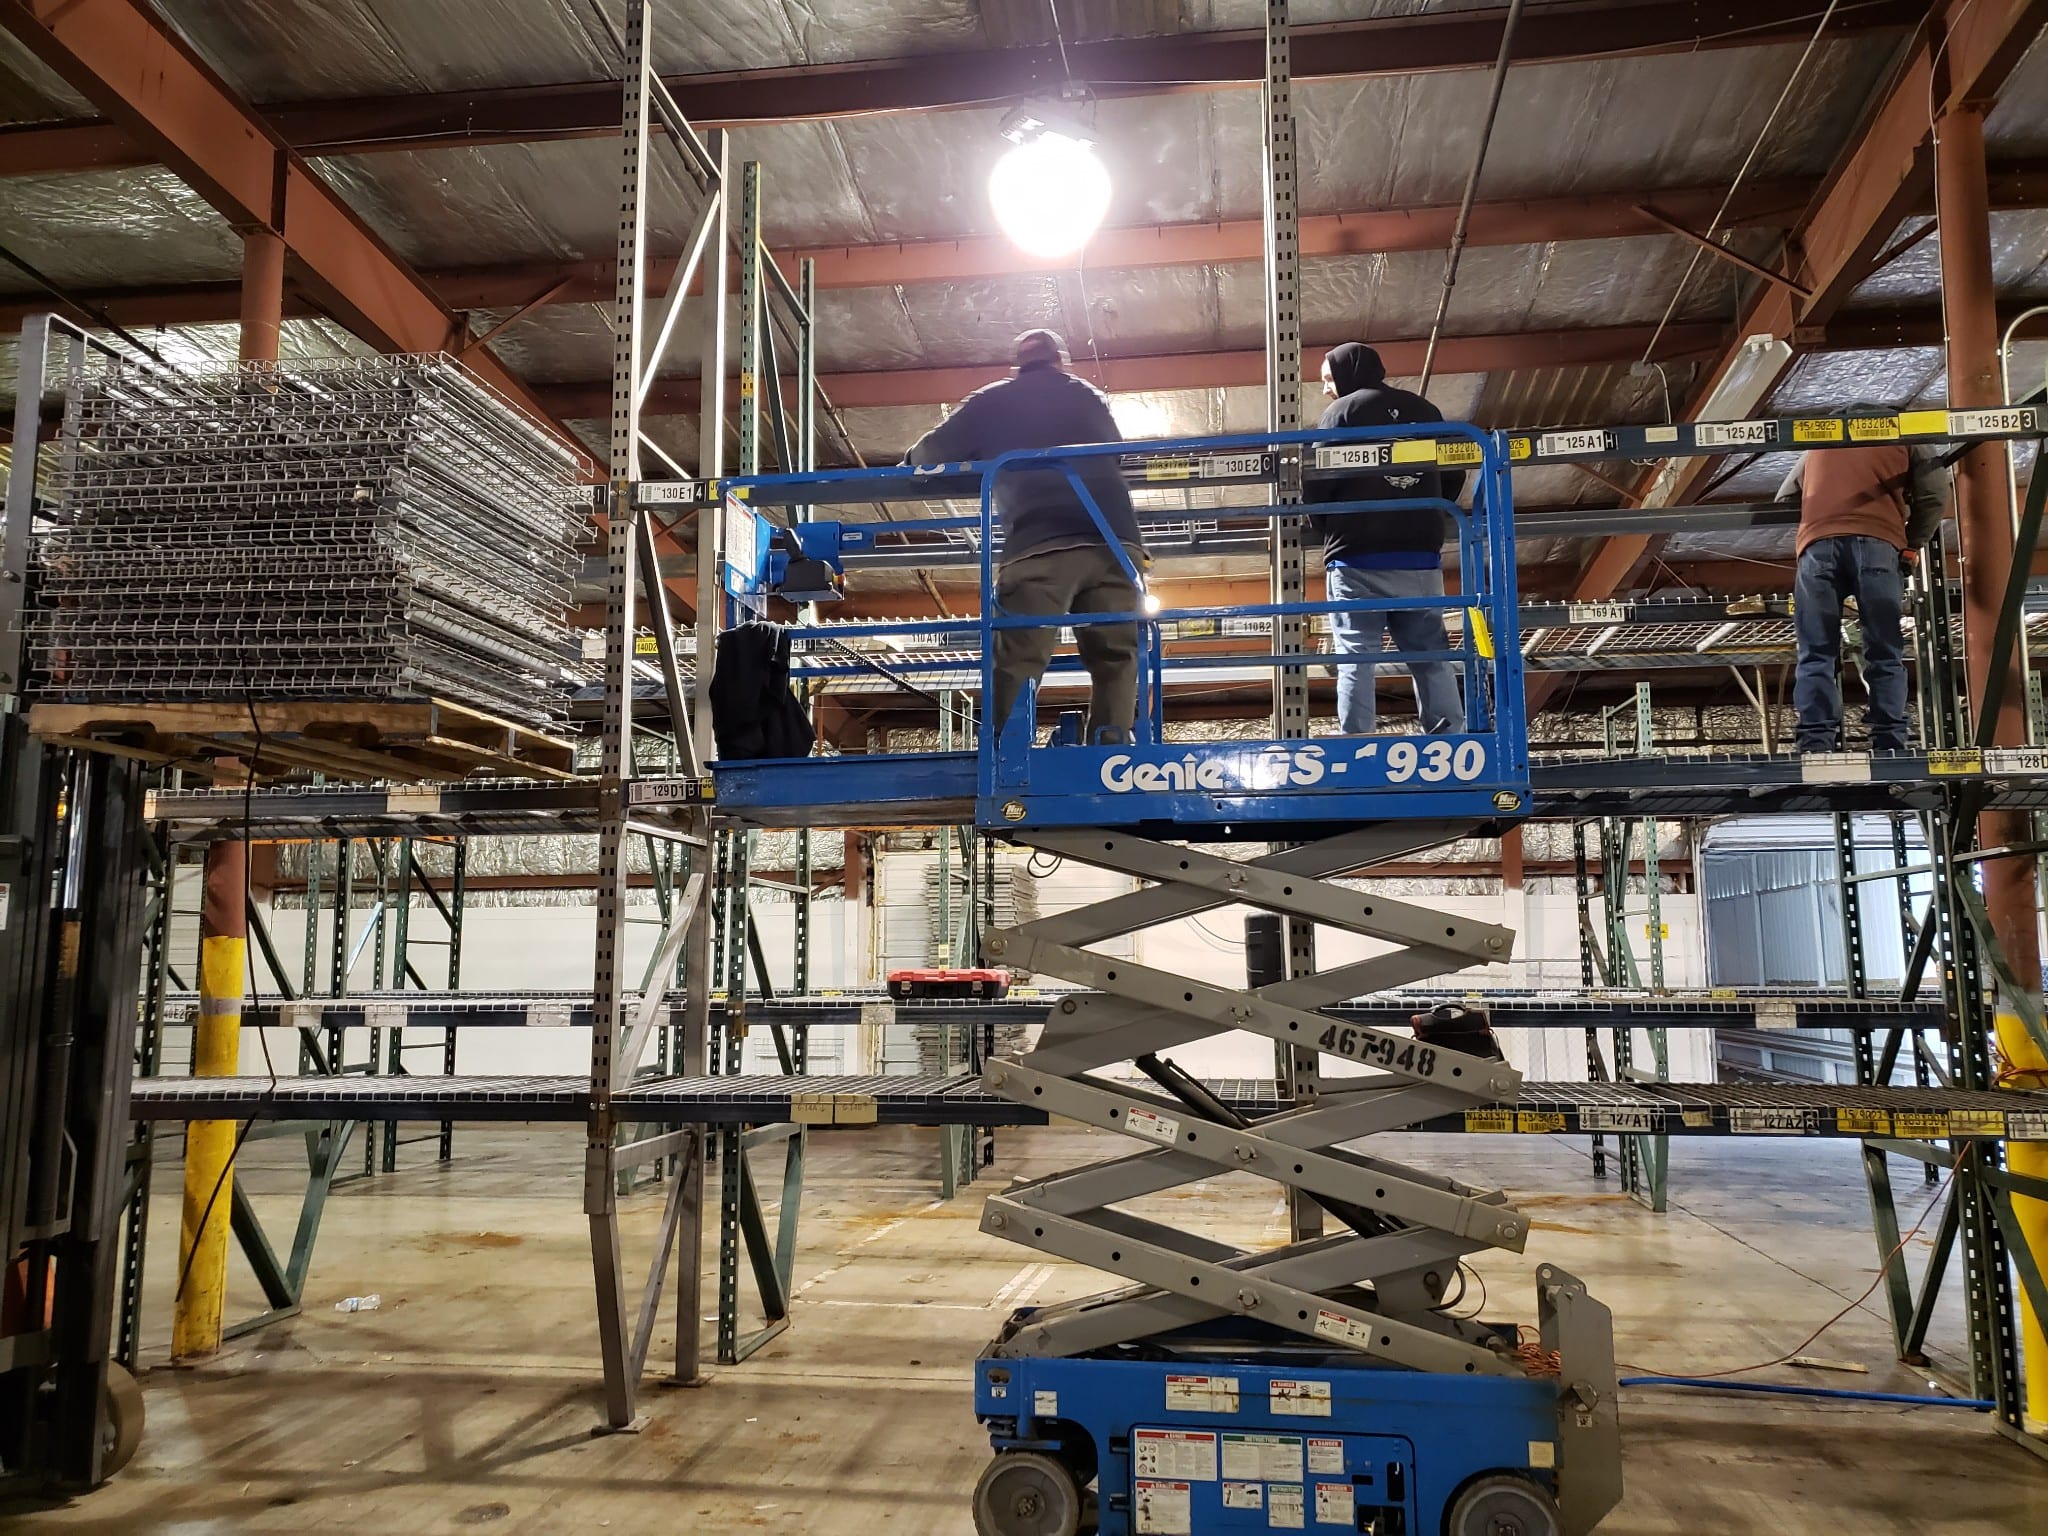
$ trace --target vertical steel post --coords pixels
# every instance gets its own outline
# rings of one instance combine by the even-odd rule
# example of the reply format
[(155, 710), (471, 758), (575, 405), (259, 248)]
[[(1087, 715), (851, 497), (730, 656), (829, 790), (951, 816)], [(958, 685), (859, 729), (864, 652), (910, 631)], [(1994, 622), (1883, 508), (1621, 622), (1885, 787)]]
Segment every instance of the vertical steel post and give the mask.
[[(147, 908), (143, 1002), (136, 1046), (135, 1075), (142, 1078), (154, 1077), (160, 1071), (164, 1004), (169, 978), (169, 935), (175, 906), (177, 851), (166, 830), (159, 829), (149, 839), (153, 854), (153, 904)], [(154, 1128), (150, 1121), (136, 1123), (130, 1148), (132, 1191), (124, 1211), (114, 1359), (134, 1373), (139, 1359), (143, 1279), (146, 1267)]]
[[(1950, 409), (1982, 408), (2003, 403), (1982, 108), (1972, 103), (1947, 110), (1935, 125), (1936, 194)], [(2004, 605), (2004, 589), (2015, 552), (2013, 508), (1998, 446), (1982, 442), (1967, 449), (1955, 465), (1956, 508), (1962, 547), (1965, 644), (1972, 704), (1984, 701), (1992, 667), (2006, 668), (1996, 718), (1975, 721), (1980, 745), (2019, 746), (2027, 743), (2026, 692), (2017, 651), (1998, 657), (1993, 640)], [(2031, 858), (2001, 858), (1980, 865), (1984, 901), (1995, 941), (2027, 997), (1999, 997), (1994, 1022), (1996, 1045), (2009, 1070), (2001, 1080), (2029, 1086), (2048, 1081), (2048, 1059), (2021, 1022), (2022, 1009), (2040, 1014), (2040, 945), (2035, 873)], [(2048, 1435), (2048, 1326), (2022, 1294), (2018, 1300), (2028, 1433)], [(2011, 1198), (2019, 1232), (2039, 1262), (2048, 1262), (2048, 1203), (2016, 1194)], [(2032, 831), (2026, 812), (1994, 811), (1980, 817), (1977, 836), (1984, 847), (2024, 844)], [(2006, 1152), (2014, 1174), (2048, 1179), (2048, 1145), (2014, 1141)], [(1996, 1244), (1971, 1244), (1971, 1212), (1965, 1208), (1965, 1252), (1986, 1258)], [(1997, 1147), (1977, 1142), (1968, 1156), (1988, 1166), (1997, 1161)], [(2019, 1407), (2000, 1396), (2000, 1415), (2016, 1425)], [(1979, 1204), (1996, 1198), (1984, 1188)]]
[(650, 43), (646, 0), (627, 0), (624, 33), (619, 231), (616, 266), (608, 511), (605, 640), (600, 776), (611, 798), (599, 829), (590, 1085), (591, 1109), (586, 1145), (584, 1205), (591, 1236), (607, 1427), (620, 1430), (634, 1425), (638, 1384), (631, 1362), (621, 1260), (615, 1172), (614, 1052), (624, 1020), (623, 950), (628, 889), (623, 795), (631, 770), (635, 589), (634, 486), (640, 477), (639, 383), (643, 370), (644, 252), (648, 184)]
[(740, 232), (738, 473), (743, 476), (760, 473), (760, 431), (761, 373), (763, 349), (762, 331), (767, 319), (764, 305), (761, 233), (761, 163), (751, 160), (743, 163)]
[[(312, 840), (306, 844), (306, 881), (305, 904), (306, 916), (303, 941), (301, 996), (311, 997), (317, 993), (319, 918), (323, 895), (322, 852), (326, 844), (319, 840)], [(302, 1048), (301, 1066), (304, 1071), (306, 1064)]]
[[(195, 1121), (187, 1129), (178, 1271), (183, 1278), (174, 1303), (172, 1356), (182, 1359), (211, 1355), (221, 1343), (231, 1200), (227, 1198), (237, 1131), (233, 1121)], [(194, 1032), (193, 1075), (234, 1075), (239, 1065), (241, 1014), (246, 975), (248, 850), (245, 840), (222, 839), (208, 845), (205, 856), (200, 923), (200, 1002)], [(247, 364), (277, 361), (282, 314), (285, 253), (283, 238), (267, 230), (255, 230), (243, 235), (240, 359)]]
[[(1267, 0), (1264, 25), (1265, 75), (1262, 94), (1264, 166), (1263, 211), (1268, 427), (1277, 433), (1301, 428), (1302, 346), (1300, 307), (1299, 205), (1292, 89), (1290, 0)], [(1277, 604), (1301, 603), (1305, 597), (1302, 521), (1297, 515), (1275, 517), (1271, 535), (1271, 600)], [(1309, 733), (1308, 669), (1283, 666), (1275, 669), (1273, 731), (1278, 739), (1304, 739)], [(1295, 1047), (1275, 1046), (1276, 1065), (1284, 1093), (1299, 1103), (1312, 1099), (1320, 1089), (1318, 1056)], [(1286, 926), (1289, 976), (1307, 976), (1315, 971), (1314, 924), (1291, 919)], [(1301, 499), (1301, 452), (1296, 446), (1279, 451), (1276, 505), (1298, 505)], [(1322, 1208), (1296, 1190), (1290, 1192), (1290, 1236), (1299, 1241), (1322, 1231)], [(1274, 619), (1275, 654), (1296, 656), (1305, 650), (1306, 624), (1298, 614)]]
[[(724, 131), (708, 132), (705, 142), (716, 167), (712, 224), (704, 259), (705, 316), (700, 365), (701, 389), (698, 475), (713, 481), (723, 474), (724, 456), (727, 316), (724, 299), (730, 283), (730, 142)], [(683, 1181), (677, 1240), (675, 1380), (692, 1384), (701, 1379), (703, 1194), (708, 1128), (697, 1126), (694, 1142), (675, 1175)], [(722, 520), (712, 512), (697, 519), (696, 651), (693, 738), (698, 756), (689, 769), (700, 774), (714, 738), (708, 682), (714, 662), (719, 629), (718, 574)], [(700, 899), (685, 939), (681, 1071), (687, 1076), (704, 1076), (709, 1060), (713, 902)], [(700, 845), (690, 852), (692, 868), (709, 859), (709, 847)]]
[[(466, 888), (467, 838), (457, 837), (452, 842), (452, 868), (449, 895), (449, 924), (446, 987), (451, 992), (459, 990), (462, 952), (462, 934)], [(459, 1033), (452, 1025), (444, 1031), (443, 1050), (443, 1073), (452, 1077), (457, 1072)], [(445, 1120), (439, 1124), (438, 1157), (443, 1163), (452, 1159), (453, 1121)]]
[[(815, 259), (806, 256), (799, 261), (798, 296), (803, 311), (798, 323), (796, 440), (797, 468), (807, 473), (816, 469), (817, 382), (817, 280)], [(812, 831), (806, 826), (797, 832), (798, 892), (796, 896), (794, 993), (806, 996), (811, 986), (812, 892)], [(799, 1025), (796, 1044), (807, 1065), (808, 1027)], [(802, 523), (811, 520), (812, 508), (802, 506), (793, 509), (793, 516)]]

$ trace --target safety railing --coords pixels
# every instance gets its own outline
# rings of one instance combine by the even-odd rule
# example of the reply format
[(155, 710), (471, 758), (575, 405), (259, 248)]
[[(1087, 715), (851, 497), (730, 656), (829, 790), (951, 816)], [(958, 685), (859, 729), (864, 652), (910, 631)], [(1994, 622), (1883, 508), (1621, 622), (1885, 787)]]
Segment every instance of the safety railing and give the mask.
[[(908, 688), (995, 696), (997, 643), (1005, 632), (1052, 628), (1064, 633), (1046, 676), (1056, 684), (1084, 667), (1065, 645), (1091, 626), (1126, 626), (1135, 633), (1138, 701), (1130, 739), (1083, 742), (1070, 715), (1040, 740), (1037, 686), (1024, 682), (1005, 722), (980, 721), (978, 795), (986, 819), (1013, 824), (1103, 824), (1194, 817), (1206, 822), (1516, 813), (1526, 805), (1528, 776), (1508, 460), (1503, 442), (1464, 423), (1240, 435), (1013, 452), (984, 464), (841, 471), (720, 482), (718, 492), (751, 509), (871, 501), (885, 505), (976, 498), (974, 517), (893, 517), (885, 522), (811, 523), (767, 531), (754, 547), (795, 546), (741, 583), (771, 595), (790, 571), (823, 561), (837, 570), (888, 549), (932, 548), (932, 567), (961, 564), (963, 542), (979, 565), (980, 611), (975, 617), (797, 624), (795, 676), (825, 682), (876, 672)], [(1167, 607), (1163, 575), (1119, 539), (1100, 499), (1114, 474), (1138, 492), (1212, 487), (1264, 489), (1218, 512), (1241, 528), (1299, 515), (1442, 519), (1453, 531), (1455, 582), (1447, 593)], [(1371, 736), (1267, 741), (1215, 737), (1173, 715), (1169, 682), (1274, 678), (1284, 668), (1448, 664), (1459, 683), (1459, 713), (1447, 731), (1416, 732), (1384, 722)], [(1022, 475), (1063, 481), (1130, 582), (1136, 605), (1121, 611), (1031, 616), (1001, 610), (1002, 491)], [(1349, 615), (1442, 614), (1446, 638), (1438, 647), (1350, 652), (1313, 642), (1294, 652), (1271, 641), (1290, 620), (1341, 627)], [(1356, 476), (1412, 476), (1429, 469), (1463, 469), (1471, 480), (1470, 506), (1421, 495), (1292, 506), (1272, 494), (1282, 475), (1297, 464), (1307, 489)]]

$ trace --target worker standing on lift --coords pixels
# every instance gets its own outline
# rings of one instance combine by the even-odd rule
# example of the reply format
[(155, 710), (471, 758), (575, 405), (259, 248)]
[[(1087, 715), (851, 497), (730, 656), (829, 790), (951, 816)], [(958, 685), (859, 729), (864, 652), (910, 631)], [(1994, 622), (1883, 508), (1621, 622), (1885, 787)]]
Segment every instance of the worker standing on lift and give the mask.
[[(1778, 499), (1799, 504), (1794, 608), (1797, 660), (1795, 679), (1796, 741), (1801, 753), (1839, 751), (1842, 717), (1839, 675), (1844, 603), (1856, 600), (1871, 747), (1874, 752), (1908, 751), (1903, 626), (1905, 573), (1939, 528), (1945, 501), (1938, 458), (1932, 450), (1882, 443), (1805, 453), (1783, 484)], [(1847, 414), (1892, 414), (1884, 406), (1856, 405)]]
[[(1002, 615), (1047, 618), (1140, 611), (1141, 594), (1062, 469), (1007, 472), (997, 482), (994, 495), (1003, 541), (994, 597)], [(1064, 340), (1050, 330), (1034, 329), (1017, 337), (1014, 375), (976, 391), (908, 451), (904, 462), (915, 465), (984, 461), (1014, 451), (1122, 441), (1104, 394), (1070, 372)], [(1132, 740), (1138, 680), (1138, 635), (1136, 623), (1075, 625), (1076, 646), (1093, 683), (1085, 739), (1095, 744), (1126, 744)], [(1041, 680), (1059, 642), (1056, 626), (994, 630), (994, 696), (985, 712), (994, 730), (1000, 731), (1025, 683)], [(1104, 456), (1079, 461), (1080, 478), (1135, 569), (1143, 571), (1147, 559), (1130, 496), (1115, 458)]]
[[(1435, 509), (1310, 514), (1309, 524), (1325, 541), (1326, 590), (1330, 601), (1443, 596), (1442, 551), (1451, 531), (1447, 517)], [(1376, 350), (1359, 342), (1332, 348), (1321, 365), (1323, 394), (1332, 400), (1317, 424), (1319, 428), (1383, 426), (1443, 420), (1440, 410), (1418, 394), (1387, 386), (1384, 365)], [(1442, 611), (1433, 609), (1333, 612), (1332, 627), (1335, 651), (1347, 655), (1380, 653), (1384, 633), (1391, 632), (1397, 649), (1413, 652), (1443, 651), (1447, 645)], [(1313, 503), (1457, 499), (1465, 472), (1430, 468), (1402, 474), (1358, 473), (1310, 483), (1304, 499)], [(1409, 661), (1422, 732), (1435, 734), (1461, 728), (1464, 716), (1454, 664), (1446, 660)], [(1369, 735), (1376, 729), (1375, 664), (1355, 663), (1337, 666), (1338, 725), (1344, 735)]]

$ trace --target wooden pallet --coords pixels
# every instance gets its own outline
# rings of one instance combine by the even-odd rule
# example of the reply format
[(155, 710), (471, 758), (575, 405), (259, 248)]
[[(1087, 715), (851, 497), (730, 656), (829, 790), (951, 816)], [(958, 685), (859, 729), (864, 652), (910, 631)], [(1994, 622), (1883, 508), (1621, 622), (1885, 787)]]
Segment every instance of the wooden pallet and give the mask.
[[(573, 743), (445, 700), (412, 702), (296, 700), (253, 704), (221, 701), (134, 704), (41, 702), (30, 706), (29, 730), (54, 745), (136, 758), (239, 782), (253, 761), (259, 782), (270, 782), (312, 769), (340, 782), (375, 780), (461, 780), (483, 776), (560, 779), (575, 777)], [(238, 760), (231, 772), (220, 767), (222, 757)]]

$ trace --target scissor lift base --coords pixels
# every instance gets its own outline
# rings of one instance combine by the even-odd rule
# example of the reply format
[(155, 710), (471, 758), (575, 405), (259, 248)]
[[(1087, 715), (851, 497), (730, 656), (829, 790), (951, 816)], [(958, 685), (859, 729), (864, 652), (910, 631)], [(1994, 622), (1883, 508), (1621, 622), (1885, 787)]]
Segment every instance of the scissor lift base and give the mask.
[[(1091, 1529), (1104, 1536), (1144, 1533), (1365, 1532), (1378, 1536), (1556, 1536), (1565, 1529), (1557, 1489), (1559, 1388), (1556, 1379), (1490, 1376), (1468, 1377), (1377, 1366), (1353, 1356), (1241, 1331), (1236, 1338), (1187, 1338), (1071, 1359), (984, 1355), (977, 1364), (976, 1405), (997, 1453), (976, 1494), (977, 1526), (984, 1536), (1048, 1536)], [(1010, 1327), (1029, 1326), (1029, 1311), (1015, 1316)]]

